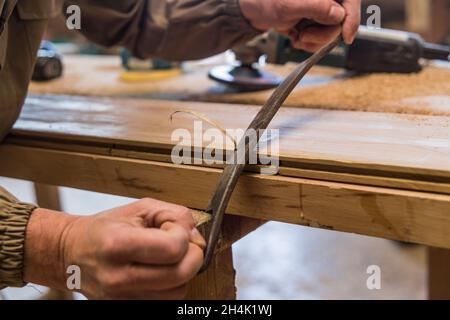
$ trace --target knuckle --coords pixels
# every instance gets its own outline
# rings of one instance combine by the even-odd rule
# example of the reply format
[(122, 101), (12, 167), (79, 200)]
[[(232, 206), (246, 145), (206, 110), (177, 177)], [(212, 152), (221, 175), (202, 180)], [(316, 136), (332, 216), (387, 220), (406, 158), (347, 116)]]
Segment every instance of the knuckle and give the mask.
[(106, 236), (101, 239), (100, 248), (100, 254), (105, 257), (111, 257), (115, 256), (117, 252), (118, 242), (116, 238), (110, 236)]
[(189, 209), (185, 207), (181, 207), (179, 208), (180, 216), (186, 217), (190, 217), (192, 216), (191, 213), (190, 209)]
[(188, 242), (188, 238), (186, 234), (186, 236), (182, 235), (181, 237), (178, 237), (174, 239), (167, 245), (166, 252), (168, 259), (172, 261), (171, 262), (175, 263), (181, 261), (184, 256), (187, 250)]
[(150, 198), (146, 197), (147, 198), (143, 198), (138, 201), (138, 204), (143, 208), (147, 208), (151, 207), (154, 203), (154, 200)]
[(191, 210), (185, 207), (180, 207), (179, 213), (180, 217), (181, 218), (189, 222), (190, 226), (193, 228), (195, 224), (193, 218)]
[(166, 209), (170, 214), (170, 215), (174, 221), (181, 222), (184, 224), (186, 224), (192, 228), (196, 225), (195, 224), (191, 210), (183, 206), (178, 205), (174, 204), (168, 204), (168, 206)]
[(328, 0), (326, 1), (318, 1), (317, 7), (321, 19), (327, 20), (331, 21), (336, 22), (337, 18), (336, 11), (333, 10), (336, 8), (336, 2), (333, 0)]

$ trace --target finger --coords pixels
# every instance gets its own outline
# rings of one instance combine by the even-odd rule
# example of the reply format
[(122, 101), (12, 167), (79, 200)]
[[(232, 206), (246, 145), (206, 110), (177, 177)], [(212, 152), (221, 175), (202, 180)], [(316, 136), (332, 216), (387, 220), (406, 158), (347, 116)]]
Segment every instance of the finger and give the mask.
[[(189, 241), (197, 245), (203, 249), (206, 247), (206, 242), (205, 240), (198, 230), (194, 227), (193, 229), (189, 230)], [(168, 224), (169, 226), (174, 223), (172, 222), (164, 222), (161, 227), (162, 231), (166, 229), (165, 225)]]
[(360, 24), (361, 14), (361, 7), (360, 0), (344, 0), (343, 5), (346, 12), (346, 16), (343, 25), (343, 31), (342, 31), (345, 44), (349, 44), (353, 43), (355, 37), (358, 30)]
[[(198, 230), (198, 229), (194, 227), (194, 228), (188, 231), (189, 237), (189, 242), (190, 242), (197, 245), (201, 248), (204, 249), (206, 246), (206, 241)], [(165, 230), (167, 225), (171, 225), (174, 223), (172, 222), (165, 222), (161, 227), (162, 230)]]
[(205, 249), (206, 247), (206, 242), (204, 238), (196, 228), (195, 228), (191, 230), (190, 235), (190, 242), (197, 245), (202, 249)]
[(169, 221), (170, 222), (176, 223), (184, 227), (189, 231), (195, 227), (195, 223), (193, 218), (192, 213), (189, 209), (181, 206), (176, 206), (176, 208), (172, 208), (160, 210), (156, 213), (154, 217), (154, 221), (156, 226), (160, 226), (164, 223)]
[(130, 271), (128, 277), (129, 281), (136, 285), (134, 289), (146, 288), (150, 290), (165, 290), (178, 287), (185, 284), (193, 278), (199, 271), (203, 262), (203, 250), (195, 244), (189, 244), (189, 249), (182, 261), (175, 265), (163, 266), (134, 265), (130, 267)]
[[(193, 229), (189, 231), (189, 242), (190, 242), (197, 245), (201, 248), (204, 249), (206, 246), (206, 242), (205, 240), (198, 230), (194, 227)], [(174, 223), (170, 222), (166, 222), (161, 226), (161, 230), (169, 230), (169, 229), (174, 227)]]
[[(166, 218), (167, 221), (179, 221), (181, 224), (186, 226), (190, 231), (194, 226), (194, 222), (189, 209), (185, 207), (149, 198), (144, 198), (129, 204), (108, 211), (108, 215), (114, 214), (113, 215), (127, 219), (134, 217), (142, 218), (145, 222), (144, 225), (151, 227), (159, 227), (163, 223), (162, 219)], [(156, 215), (160, 215), (160, 217), (156, 222), (154, 219)], [(138, 223), (138, 225), (142, 225), (142, 223)], [(157, 226), (154, 224), (158, 222)]]
[(132, 209), (135, 215), (138, 211), (141, 217), (145, 220), (146, 226), (159, 228), (164, 222), (168, 221), (177, 223), (185, 227), (187, 231), (189, 231), (194, 228), (195, 224), (191, 213), (189, 209), (185, 207), (149, 198), (145, 198), (133, 203)]
[(164, 229), (148, 228), (127, 228), (117, 234), (111, 248), (108, 252), (108, 257), (117, 260), (147, 264), (154, 264), (161, 265), (178, 263), (183, 259), (188, 249), (190, 234), (181, 226), (177, 224), (168, 222), (164, 224)]
[(305, 0), (301, 1), (294, 1), (295, 5), (285, 8), (286, 14), (285, 16), (289, 16), (296, 15), (300, 18), (306, 18), (311, 19), (321, 24), (328, 25), (332, 25), (341, 24), (345, 17), (345, 11), (343, 7), (333, 0), (324, 0), (320, 1), (314, 0)]
[(291, 29), (287, 29), (281, 28), (283, 29), (276, 29), (276, 32), (280, 34), (285, 36), (289, 36), (291, 32)]
[(300, 34), (295, 32), (291, 32), (290, 36), (291, 42), (294, 48), (301, 49), (310, 52), (315, 52), (325, 45), (330, 42), (334, 39), (340, 34), (341, 30), (341, 26), (331, 26), (327, 27), (311, 27), (306, 29)]
[(184, 227), (189, 231), (194, 228), (195, 224), (191, 211), (185, 207), (169, 203), (154, 200), (148, 205), (151, 206), (151, 211), (147, 218), (147, 222), (148, 222), (150, 226), (154, 226), (159, 228), (163, 223), (168, 222), (173, 222), (178, 224)]
[(318, 44), (325, 45), (330, 42), (337, 38), (341, 32), (342, 29), (340, 25), (336, 26), (312, 27), (306, 29), (298, 36), (300, 37), (296, 40), (300, 42), (310, 43), (314, 43)]
[(314, 43), (298, 42), (293, 44), (294, 48), (306, 51), (312, 53), (313, 53), (319, 50), (323, 46), (320, 44)]

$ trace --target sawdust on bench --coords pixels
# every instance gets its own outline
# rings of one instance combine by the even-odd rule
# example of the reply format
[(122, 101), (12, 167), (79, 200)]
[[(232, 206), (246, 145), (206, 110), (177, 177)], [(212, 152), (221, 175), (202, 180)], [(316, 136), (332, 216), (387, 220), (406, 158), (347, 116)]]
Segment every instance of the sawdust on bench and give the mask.
[[(422, 72), (411, 74), (373, 74), (337, 79), (323, 85), (299, 87), (290, 95), (285, 104), (287, 106), (296, 107), (361, 111), (434, 115), (450, 115), (450, 69), (433, 67), (427, 67)], [(267, 99), (271, 92), (265, 92), (228, 95), (219, 100), (230, 102), (250, 104), (260, 104)]]

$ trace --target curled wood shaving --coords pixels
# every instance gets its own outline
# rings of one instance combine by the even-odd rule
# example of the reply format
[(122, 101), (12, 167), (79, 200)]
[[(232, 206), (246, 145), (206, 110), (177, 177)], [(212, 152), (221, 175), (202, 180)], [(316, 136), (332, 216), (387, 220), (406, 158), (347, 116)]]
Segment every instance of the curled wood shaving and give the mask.
[(195, 210), (191, 210), (195, 224), (196, 227), (199, 227), (209, 222), (212, 218), (211, 214), (206, 213), (202, 211)]
[(237, 148), (237, 144), (235, 139), (230, 135), (227, 132), (219, 123), (215, 121), (210, 119), (206, 116), (198, 112), (185, 109), (181, 109), (183, 110), (178, 110), (174, 112), (170, 115), (170, 119), (171, 123), (173, 120), (173, 116), (178, 113), (184, 113), (192, 115), (197, 118), (206, 122), (212, 126), (216, 128), (233, 142), (235, 151)]

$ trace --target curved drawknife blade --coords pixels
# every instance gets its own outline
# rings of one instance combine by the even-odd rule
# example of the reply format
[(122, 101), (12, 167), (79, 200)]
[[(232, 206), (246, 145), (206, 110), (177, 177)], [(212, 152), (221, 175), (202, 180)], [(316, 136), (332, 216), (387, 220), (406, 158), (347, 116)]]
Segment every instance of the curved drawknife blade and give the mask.
[[(239, 177), (244, 169), (246, 161), (250, 150), (254, 150), (258, 142), (253, 139), (247, 139), (243, 138), (239, 143), (238, 150), (245, 150), (245, 153), (235, 151), (235, 158), (236, 164), (228, 165), (225, 168), (214, 193), (210, 201), (206, 212), (212, 214), (212, 224), (207, 243), (204, 262), (200, 272), (205, 271), (211, 262), (220, 234), (224, 214), (232, 194), (238, 181)], [(258, 132), (266, 129), (273, 118), (276, 114), (283, 103), (299, 82), (313, 66), (340, 43), (342, 37), (339, 37), (318, 51), (302, 63), (283, 81), (266, 102), (249, 126), (247, 130), (254, 130)]]

